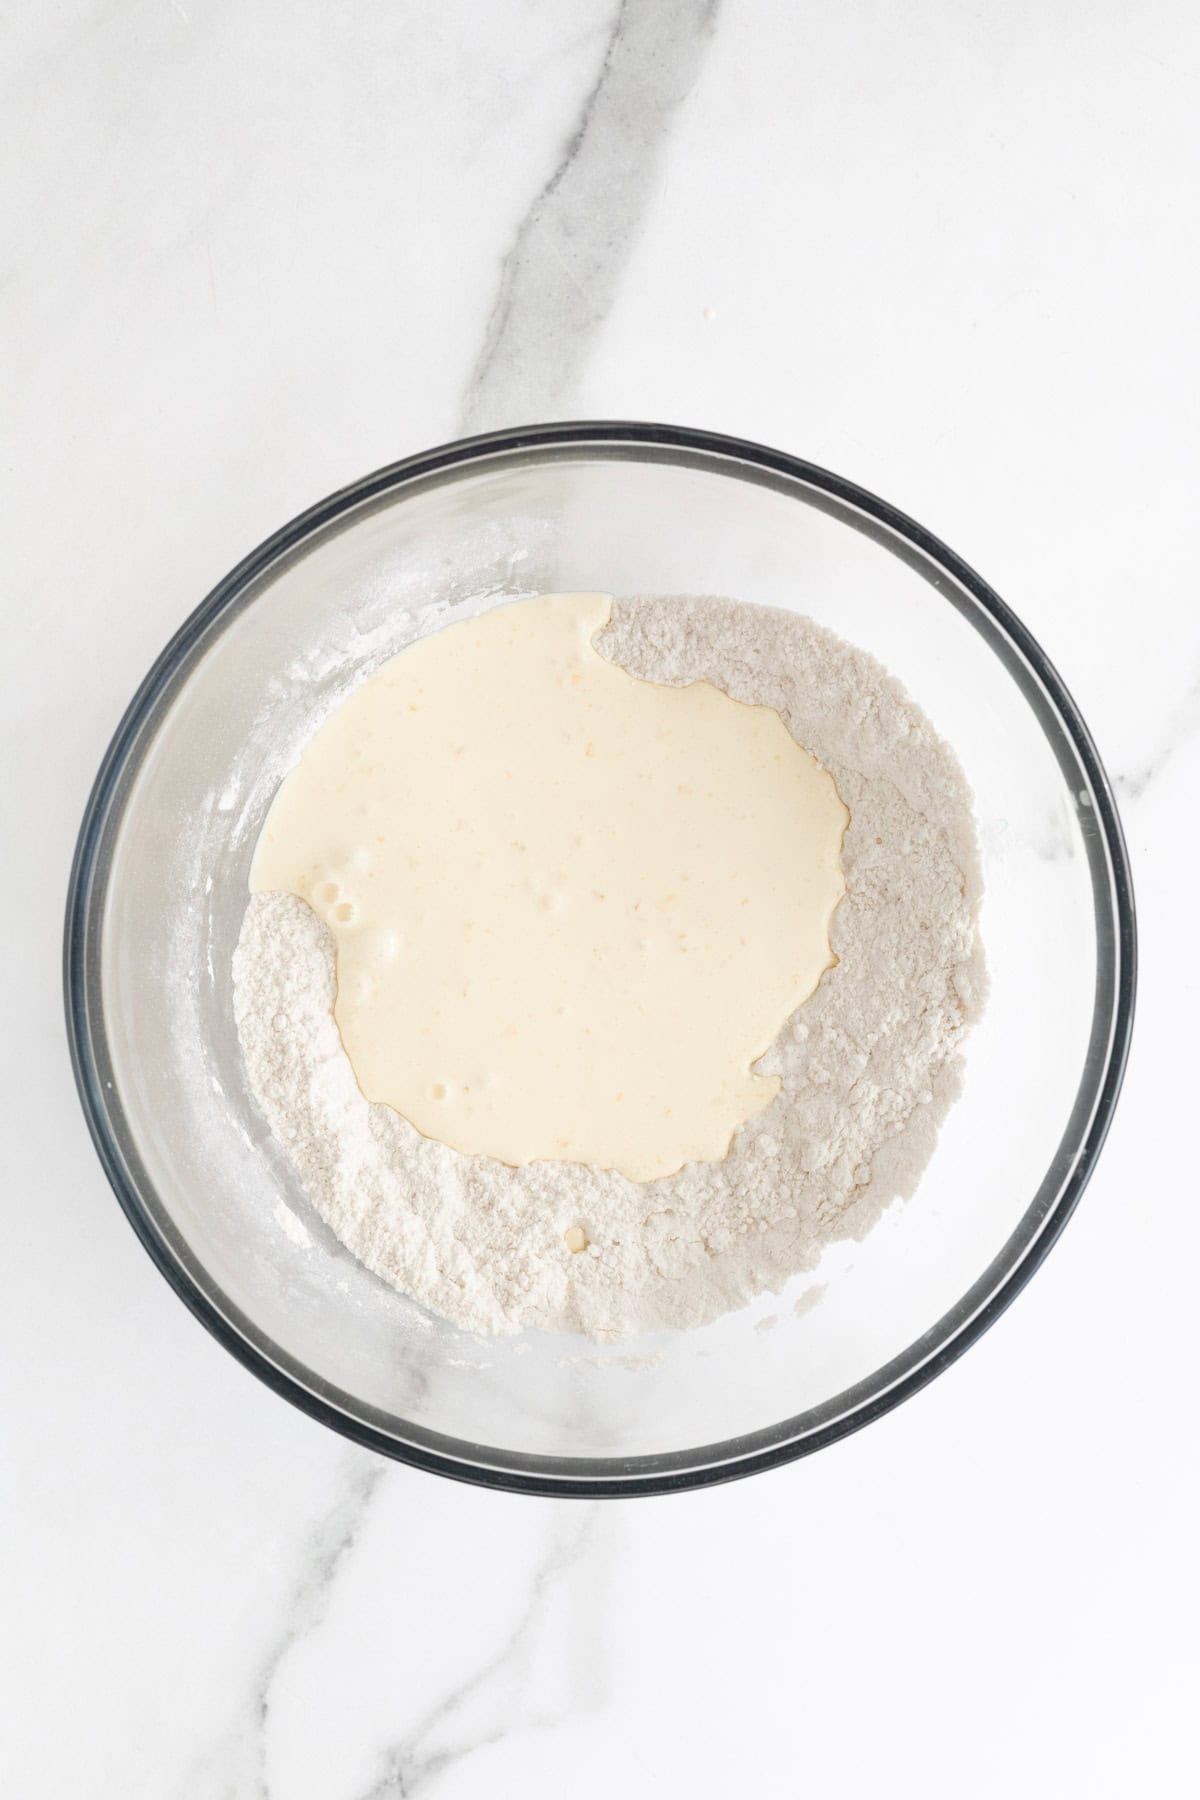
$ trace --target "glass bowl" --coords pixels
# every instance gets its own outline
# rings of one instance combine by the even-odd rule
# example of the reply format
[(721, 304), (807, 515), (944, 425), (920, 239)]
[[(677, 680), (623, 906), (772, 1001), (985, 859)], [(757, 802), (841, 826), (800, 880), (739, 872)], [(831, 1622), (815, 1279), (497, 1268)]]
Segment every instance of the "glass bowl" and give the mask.
[[(65, 948), (67, 1019), (80, 1096), (104, 1168), (138, 1236), (178, 1294), (228, 1349), (280, 1394), (362, 1444), (442, 1474), (538, 1494), (623, 1495), (671, 1490), (746, 1474), (815, 1450), (888, 1410), (944, 1368), (998, 1316), (1049, 1250), (1089, 1177), (1118, 1094), (1133, 1018), (1135, 931), (1128, 865), (1109, 785), (1082, 720), (1053, 668), (1019, 621), (966, 565), (920, 526), (848, 482), (789, 456), (714, 434), (637, 423), (542, 426), (476, 438), (400, 462), (319, 503), (246, 558), (197, 609), (153, 666), (120, 725), (86, 808), (70, 885)], [(276, 786), (306, 738), (350, 684), (456, 610), (507, 596), (559, 590), (715, 594), (804, 612), (881, 658), (958, 752), (976, 797), (986, 887), (981, 922), (992, 992), (967, 1046), (965, 1085), (914, 1198), (894, 1205), (866, 1240), (832, 1248), (816, 1272), (707, 1327), (608, 1348), (549, 1333), (486, 1340), (456, 1329), (380, 1283), (338, 1245), (309, 1204), (249, 1094), (232, 1018), (230, 971), (257, 833)]]

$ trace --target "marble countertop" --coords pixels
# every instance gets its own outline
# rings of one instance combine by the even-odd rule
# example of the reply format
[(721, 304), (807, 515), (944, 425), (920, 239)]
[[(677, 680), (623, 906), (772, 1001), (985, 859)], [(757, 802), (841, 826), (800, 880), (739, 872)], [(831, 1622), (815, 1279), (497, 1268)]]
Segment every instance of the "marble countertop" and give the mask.
[[(821, 1793), (834, 1799), (1183, 1794), (1196, 1682), (1195, 1271), (1200, 1255), (1192, 1150), (1200, 688), (1193, 517), (1199, 482), (1195, 91), (1200, 15), (1187, 5), (785, 5), (782, 0), (501, 0), (323, 6), (308, 0), (69, 0), (8, 11), (0, 44), (4, 526), (5, 1105), (3, 1683), (0, 1791), (24, 1800), (382, 1800)], [(897, 1412), (814, 1459), (716, 1491), (597, 1506), (482, 1493), (374, 1459), (284, 1405), (227, 1356), (176, 1301), (129, 1231), (94, 1158), (71, 1085), (58, 997), (61, 908), (78, 815), (113, 725), (153, 656), (211, 583), (286, 517), (372, 467), (474, 428), (568, 416), (653, 418), (726, 430), (787, 448), (864, 483), (928, 524), (987, 576), (1042, 640), (1087, 716), (1122, 797), (1142, 912), (1143, 984), (1133, 1060), (1112, 1137), (1077, 1218), (1024, 1296), (961, 1362)]]

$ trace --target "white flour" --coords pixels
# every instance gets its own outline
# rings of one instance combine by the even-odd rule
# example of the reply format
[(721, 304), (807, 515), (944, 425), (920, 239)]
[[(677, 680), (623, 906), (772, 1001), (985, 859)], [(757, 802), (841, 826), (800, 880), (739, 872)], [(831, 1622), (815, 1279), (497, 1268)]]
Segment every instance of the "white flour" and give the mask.
[[(851, 815), (842, 855), (847, 889), (830, 931), (838, 961), (757, 1066), (783, 1081), (775, 1101), (737, 1133), (727, 1157), (648, 1184), (578, 1165), (539, 1162), (521, 1169), (461, 1154), (421, 1136), (394, 1111), (363, 1100), (334, 1022), (335, 960), (332, 935), (300, 899), (276, 893), (250, 901), (234, 961), (234, 1010), (252, 1088), (315, 1206), (344, 1244), (382, 1278), (463, 1327), (495, 1333), (536, 1326), (615, 1340), (654, 1328), (696, 1326), (813, 1266), (829, 1241), (862, 1235), (892, 1199), (912, 1193), (958, 1083), (958, 1046), (985, 987), (975, 928), (979, 883), (969, 790), (953, 755), (891, 677), (870, 657), (805, 619), (723, 599), (618, 600), (596, 647), (638, 676), (664, 682), (710, 681), (738, 700), (775, 707), (798, 740), (830, 769)], [(582, 1225), (590, 1248), (573, 1255), (563, 1232)]]

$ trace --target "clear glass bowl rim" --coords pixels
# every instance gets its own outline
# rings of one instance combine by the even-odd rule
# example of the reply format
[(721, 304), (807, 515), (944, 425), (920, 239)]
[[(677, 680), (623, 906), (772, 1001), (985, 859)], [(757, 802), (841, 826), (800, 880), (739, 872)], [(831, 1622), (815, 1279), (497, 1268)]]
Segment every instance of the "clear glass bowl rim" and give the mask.
[[(64, 998), (71, 1060), (83, 1111), (102, 1166), (130, 1223), (161, 1274), (211, 1333), (272, 1390), (355, 1442), (410, 1465), (480, 1485), (545, 1496), (608, 1497), (676, 1491), (751, 1474), (812, 1453), (889, 1411), (943, 1371), (993, 1324), (1048, 1254), (1083, 1192), (1109, 1128), (1123, 1079), (1135, 1011), (1137, 940), (1131, 871), (1112, 789), (1080, 711), (1045, 653), (1013, 612), (961, 558), (917, 522), (863, 488), (807, 461), (753, 442), (703, 430), (646, 422), (580, 421), (533, 425), (457, 440), (388, 465), (310, 507), (250, 552), (201, 602), (159, 656), (131, 701), (104, 756), (85, 809), (69, 879), (64, 936)], [(1083, 1077), (1057, 1155), (1013, 1234), (966, 1294), (902, 1354), (824, 1405), (744, 1437), (658, 1456), (581, 1459), (531, 1455), (452, 1439), (365, 1408), (271, 1342), (214, 1287), (138, 1172), (137, 1146), (123, 1142), (122, 1117), (108, 1089), (100, 952), (108, 857), (133, 772), (172, 700), (176, 677), (190, 652), (268, 567), (362, 503), (456, 480), (494, 462), (518, 466), (587, 453), (638, 456), (719, 472), (780, 490), (838, 516), (909, 563), (976, 626), (1019, 684), (1064, 767), (1083, 766), (1099, 830), (1086, 843), (1098, 929), (1095, 1007)]]

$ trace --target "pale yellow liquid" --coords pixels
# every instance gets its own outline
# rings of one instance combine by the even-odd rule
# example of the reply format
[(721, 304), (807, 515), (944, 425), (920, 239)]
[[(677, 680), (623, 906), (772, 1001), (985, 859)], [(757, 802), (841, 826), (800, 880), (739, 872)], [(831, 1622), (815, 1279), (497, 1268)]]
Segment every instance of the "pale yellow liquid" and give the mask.
[(315, 735), (276, 796), (255, 853), (250, 888), (298, 894), (326, 921), (337, 941), (337, 1024), (363, 1094), (392, 1106), (427, 1137), (517, 1166), (544, 1159), (585, 1163), (645, 1181), (726, 1154), (733, 1132), (774, 1097), (779, 1081), (751, 1069), (832, 962), (828, 923), (843, 890), (839, 852), (848, 817), (830, 776), (793, 739), (773, 709), (740, 704), (705, 682), (677, 688), (639, 680), (601, 657), (590, 642), (610, 617), (607, 596), (561, 595), (507, 605), (416, 642), (350, 695)]

